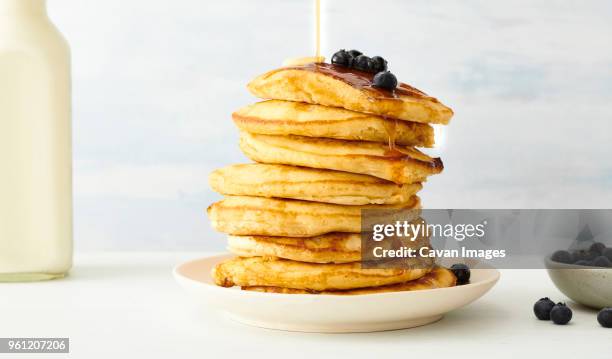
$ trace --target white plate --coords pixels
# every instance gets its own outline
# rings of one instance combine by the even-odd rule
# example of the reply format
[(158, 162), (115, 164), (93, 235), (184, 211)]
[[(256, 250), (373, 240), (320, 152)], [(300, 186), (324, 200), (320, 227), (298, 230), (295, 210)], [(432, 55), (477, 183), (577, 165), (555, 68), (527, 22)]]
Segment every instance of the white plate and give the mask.
[(367, 332), (409, 328), (427, 324), (440, 320), (445, 313), (469, 304), (483, 295), (495, 285), (499, 278), (499, 272), (494, 269), (472, 269), (471, 284), (456, 287), (404, 292), (396, 292), (345, 296), (335, 295), (284, 294), (243, 291), (238, 288), (225, 288), (214, 285), (210, 275), (211, 267), (233, 255), (219, 255), (199, 259), (178, 265), (174, 270), (174, 276), (178, 282), (201, 300), (204, 305), (212, 305), (227, 313), (233, 319), (242, 323), (265, 328), (295, 331), (339, 333), (344, 332)]

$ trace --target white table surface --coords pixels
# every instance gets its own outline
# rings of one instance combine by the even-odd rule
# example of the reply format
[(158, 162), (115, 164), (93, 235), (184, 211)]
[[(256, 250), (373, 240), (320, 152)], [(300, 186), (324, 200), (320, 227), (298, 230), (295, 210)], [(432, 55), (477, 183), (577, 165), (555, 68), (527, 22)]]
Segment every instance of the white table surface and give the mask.
[(479, 301), (447, 315), (444, 319), (434, 324), (414, 329), (375, 333), (351, 334), (309, 334), (260, 329), (233, 322), (211, 308), (201, 306), (175, 283), (170, 271), (178, 263), (206, 255), (201, 253), (143, 253), (130, 252), (76, 254), (74, 270), (67, 279), (37, 283), (0, 284), (0, 337), (70, 337), (71, 354), (18, 354), (18, 358), (66, 357), (75, 358), (259, 358), (313, 358), (340, 357), (413, 358), (417, 357), (438, 358), (484, 358), (537, 357), (612, 358), (612, 329), (601, 328), (596, 321), (596, 312), (570, 302), (575, 315), (570, 325), (558, 326), (535, 319), (532, 313), (532, 304), (542, 296), (565, 301), (565, 297), (553, 286), (544, 270), (504, 270), (497, 286)]

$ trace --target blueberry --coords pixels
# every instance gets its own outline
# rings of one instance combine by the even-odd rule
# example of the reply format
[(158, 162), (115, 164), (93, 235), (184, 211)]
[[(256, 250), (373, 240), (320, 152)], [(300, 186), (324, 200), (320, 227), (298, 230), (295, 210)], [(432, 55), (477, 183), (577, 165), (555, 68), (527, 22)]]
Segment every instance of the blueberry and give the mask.
[(574, 263), (574, 264), (580, 266), (590, 266), (591, 264), (591, 262), (586, 260), (579, 260)]
[(606, 307), (608, 308), (603, 308), (598, 314), (597, 319), (600, 325), (606, 328), (612, 328), (612, 307)]
[(350, 50), (347, 52), (351, 57), (355, 58), (363, 54), (363, 53), (357, 50), (353, 49), (354, 50)]
[(596, 253), (601, 256), (606, 248), (605, 244), (598, 242), (596, 242), (590, 246), (589, 251), (593, 253)]
[(350, 64), (351, 56), (344, 50), (340, 50), (332, 55), (331, 62), (332, 64), (342, 66), (348, 67)]
[(373, 86), (389, 90), (394, 90), (397, 86), (398, 82), (396, 77), (389, 71), (380, 72), (375, 75), (373, 79)]
[(611, 261), (612, 261), (612, 248), (607, 248), (604, 250), (602, 255), (606, 257)]
[(599, 267), (612, 267), (612, 263), (607, 257), (603, 256), (600, 256), (596, 258), (590, 263), (592, 266)]
[(469, 267), (467, 265), (460, 263), (456, 264), (453, 264), (450, 269), (453, 272), (457, 279), (457, 285), (463, 285), (469, 283), (470, 278), (471, 274)]
[(547, 297), (543, 298), (542, 298), (535, 303), (533, 309), (534, 313), (539, 320), (550, 320), (550, 312), (553, 307), (554, 307), (555, 303)]
[(371, 71), (375, 73), (386, 71), (388, 67), (387, 66), (387, 61), (383, 58), (379, 56), (375, 56), (371, 58)]
[(367, 56), (363, 55), (359, 55), (354, 59), (353, 64), (353, 68), (357, 69), (358, 70), (366, 72), (369, 72), (371, 68), (371, 59)]
[(593, 260), (599, 256), (599, 254), (595, 252), (593, 252), (589, 250), (590, 251), (585, 251), (587, 252), (586, 257), (587, 260)]
[(568, 323), (572, 318), (572, 310), (563, 303), (558, 303), (550, 310), (550, 317), (552, 321), (556, 324), (560, 325), (564, 325)]
[(554, 253), (551, 257), (552, 261), (563, 263), (571, 263), (572, 261), (572, 255), (567, 251), (563, 250), (559, 250)]
[(586, 250), (579, 250), (572, 253), (572, 261), (576, 263), (577, 262), (582, 260), (589, 261), (594, 260), (597, 256), (597, 254)]

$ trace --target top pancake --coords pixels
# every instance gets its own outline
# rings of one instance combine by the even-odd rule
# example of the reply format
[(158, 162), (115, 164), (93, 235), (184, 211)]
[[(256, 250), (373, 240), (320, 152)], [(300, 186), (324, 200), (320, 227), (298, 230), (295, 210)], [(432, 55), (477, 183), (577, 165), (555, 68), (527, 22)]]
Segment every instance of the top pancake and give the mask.
[(394, 140), (396, 144), (400, 145), (420, 147), (434, 147), (434, 132), (432, 127), (427, 124), (389, 119), (378, 116), (351, 111), (341, 108), (309, 104), (300, 102), (272, 100), (252, 104), (237, 111), (232, 116), (237, 127), (244, 131), (260, 134), (275, 135), (295, 135), (350, 140), (357, 140), (379, 142), (385, 143)]
[(273, 99), (303, 102), (344, 108), (349, 110), (415, 122), (438, 124), (448, 124), (453, 114), (452, 110), (434, 98), (404, 83), (400, 83), (393, 92), (372, 87), (373, 74), (343, 67), (324, 63), (316, 64), (312, 63), (307, 65), (286, 67), (270, 71), (256, 78), (248, 84), (248, 88), (255, 96), (266, 99)]

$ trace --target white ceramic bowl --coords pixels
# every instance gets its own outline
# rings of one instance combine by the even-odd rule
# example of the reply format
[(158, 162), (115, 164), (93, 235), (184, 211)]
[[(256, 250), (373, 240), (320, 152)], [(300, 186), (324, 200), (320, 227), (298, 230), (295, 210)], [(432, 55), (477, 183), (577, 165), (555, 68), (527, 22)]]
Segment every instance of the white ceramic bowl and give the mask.
[(420, 326), (434, 322), (442, 318), (443, 314), (471, 303), (483, 295), (495, 285), (499, 278), (499, 272), (494, 269), (473, 269), (471, 284), (456, 287), (406, 292), (399, 292), (346, 296), (332, 295), (284, 294), (243, 291), (237, 288), (224, 288), (214, 285), (210, 273), (212, 267), (232, 255), (220, 255), (187, 262), (176, 267), (174, 273), (176, 280), (190, 292), (200, 299), (203, 305), (212, 305), (227, 313), (231, 318), (239, 322), (260, 327), (293, 331), (338, 333), (345, 332), (366, 332), (399, 329)]
[(549, 256), (545, 261), (549, 276), (557, 288), (563, 293), (575, 302), (594, 308), (599, 309), (612, 306), (612, 268), (602, 268), (561, 263), (552, 261)]

